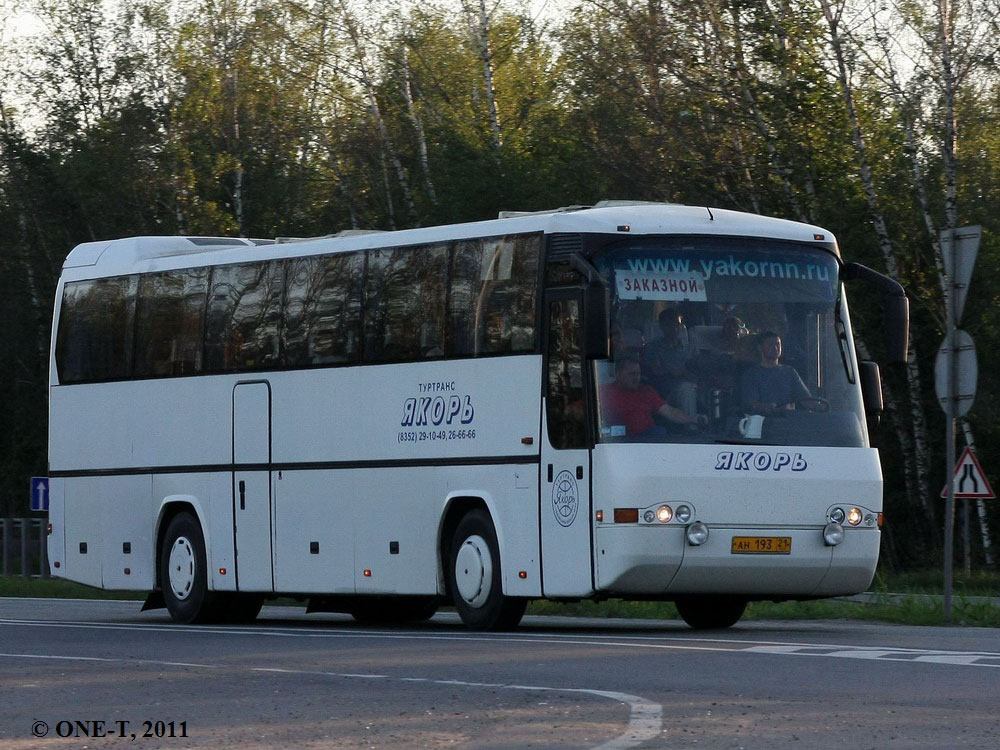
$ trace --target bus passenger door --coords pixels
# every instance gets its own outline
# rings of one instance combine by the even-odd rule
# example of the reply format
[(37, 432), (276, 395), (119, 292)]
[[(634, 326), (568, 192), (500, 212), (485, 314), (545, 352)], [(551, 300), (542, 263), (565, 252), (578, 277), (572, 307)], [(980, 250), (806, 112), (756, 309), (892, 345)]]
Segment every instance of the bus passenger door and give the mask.
[(271, 411), (270, 385), (266, 382), (237, 383), (233, 395), (233, 496), (234, 508), (237, 588), (241, 591), (273, 591), (272, 546), (271, 480), (270, 475), (271, 450), (270, 439)]
[(541, 494), (540, 498), (542, 580), (544, 596), (585, 596), (593, 591), (591, 509), (590, 452), (588, 447), (586, 381), (582, 345), (582, 294), (570, 290), (547, 293), (547, 342), (545, 406), (541, 452)]

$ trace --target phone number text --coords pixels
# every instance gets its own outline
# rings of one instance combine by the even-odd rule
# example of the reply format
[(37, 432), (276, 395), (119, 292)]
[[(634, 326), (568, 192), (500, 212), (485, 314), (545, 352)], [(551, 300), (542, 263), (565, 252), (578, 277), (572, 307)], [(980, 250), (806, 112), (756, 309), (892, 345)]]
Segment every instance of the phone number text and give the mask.
[(440, 430), (418, 431), (399, 431), (397, 438), (398, 443), (437, 441), (471, 440), (476, 438), (476, 429), (468, 429), (448, 430), (442, 429)]

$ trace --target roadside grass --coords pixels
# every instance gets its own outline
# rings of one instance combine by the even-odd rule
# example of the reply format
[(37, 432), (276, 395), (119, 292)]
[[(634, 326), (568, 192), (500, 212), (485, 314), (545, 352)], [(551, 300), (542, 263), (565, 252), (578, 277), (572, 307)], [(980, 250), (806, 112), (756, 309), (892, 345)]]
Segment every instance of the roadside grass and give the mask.
[[(916, 594), (943, 594), (943, 571), (938, 569), (884, 575), (881, 571), (877, 572), (870, 590), (877, 592), (901, 591)], [(969, 574), (956, 570), (953, 579), (953, 595), (1000, 597), (1000, 573), (980, 570)]]
[[(923, 571), (889, 576), (878, 575), (871, 588), (874, 598), (868, 602), (834, 599), (800, 602), (753, 602), (748, 606), (744, 620), (802, 620), (833, 619), (874, 621), (913, 625), (944, 625), (940, 571)], [(978, 572), (969, 577), (956, 572), (952, 608), (952, 625), (1000, 628), (1000, 607), (973, 597), (1000, 597), (1000, 573)], [(528, 614), (604, 618), (679, 619), (676, 608), (669, 602), (639, 602), (613, 599), (601, 602), (585, 601), (570, 603), (535, 601), (528, 606)], [(102, 590), (58, 579), (25, 578), (18, 576), (0, 576), (0, 597), (19, 597), (145, 600), (144, 592)], [(274, 603), (302, 604), (291, 600), (280, 600)]]
[(51, 578), (46, 579), (15, 576), (0, 576), (0, 597), (60, 598), (95, 599), (127, 599), (143, 601), (146, 597), (146, 593), (133, 591), (103, 590), (64, 580)]
[[(906, 593), (898, 597), (877, 597), (870, 604), (842, 599), (831, 599), (797, 602), (750, 602), (743, 620), (858, 620), (910, 625), (945, 625), (942, 601), (927, 599), (923, 595)], [(528, 606), (528, 613), (537, 615), (648, 619), (680, 619), (675, 606), (667, 602), (632, 602), (620, 600), (608, 600), (603, 602), (582, 601), (574, 603), (535, 601)], [(963, 597), (955, 596), (952, 603), (952, 624), (959, 626), (1000, 628), (1000, 607), (987, 603), (967, 600)]]

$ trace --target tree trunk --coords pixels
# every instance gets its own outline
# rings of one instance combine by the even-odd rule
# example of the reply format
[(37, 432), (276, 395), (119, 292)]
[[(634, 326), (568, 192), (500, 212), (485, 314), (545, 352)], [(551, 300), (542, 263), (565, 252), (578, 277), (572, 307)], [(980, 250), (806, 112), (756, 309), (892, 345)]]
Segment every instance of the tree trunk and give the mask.
[[(491, 136), (491, 145), (495, 161), (499, 164), (502, 140), (494, 82), (494, 63), (489, 43), (490, 17), (487, 12), (485, 0), (479, 0), (478, 6), (477, 22), (472, 25), (474, 30), (473, 35), (479, 57), (483, 68), (484, 84), (484, 89)], [(466, 6), (466, 13), (473, 13)]]
[(425, 187), (432, 205), (437, 205), (437, 199), (430, 168), (426, 138), (421, 119), (415, 105), (412, 88), (412, 77), (407, 52), (404, 48), (402, 56), (402, 64), (404, 75), (403, 93), (407, 104), (407, 111), (417, 139), (419, 159), (424, 177)]
[[(866, 141), (854, 99), (853, 86), (848, 72), (842, 38), (839, 31), (839, 13), (834, 13), (829, 0), (820, 0), (820, 4), (830, 32), (829, 42), (835, 58), (837, 69), (836, 74), (850, 123), (859, 173), (871, 217), (887, 272), (895, 280), (899, 281), (899, 267), (883, 214), (879, 205), (878, 196), (868, 158)], [(916, 498), (930, 519), (935, 517), (929, 490), (930, 454), (919, 368), (914, 349), (910, 348), (906, 368), (910, 405), (909, 411), (912, 424)]]

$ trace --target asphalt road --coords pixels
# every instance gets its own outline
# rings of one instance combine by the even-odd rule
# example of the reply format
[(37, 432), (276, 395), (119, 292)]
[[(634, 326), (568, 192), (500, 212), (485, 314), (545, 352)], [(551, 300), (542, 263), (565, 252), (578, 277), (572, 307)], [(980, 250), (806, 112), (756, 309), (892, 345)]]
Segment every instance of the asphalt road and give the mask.
[(173, 625), (162, 612), (140, 613), (138, 602), (0, 599), (0, 750), (19, 748), (389, 748), (768, 748), (1000, 748), (1000, 631), (986, 629), (920, 628), (845, 622), (744, 622), (727, 631), (695, 633), (679, 622), (526, 618), (520, 630), (504, 634), (475, 634), (462, 629), (454, 615), (442, 614), (420, 628), (359, 627), (349, 618), (267, 606), (254, 626), (189, 627)]

